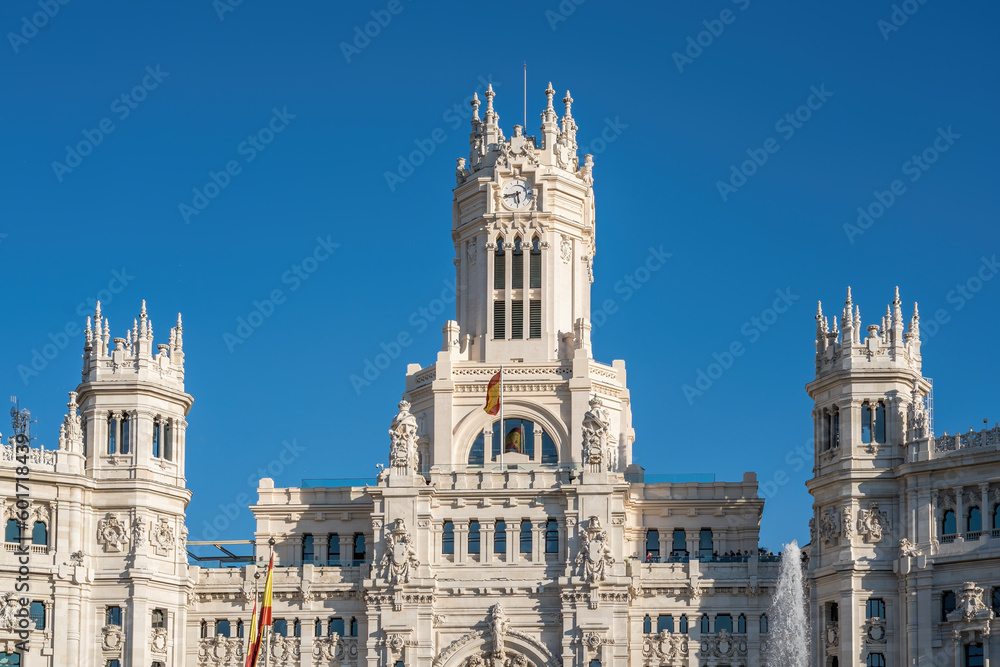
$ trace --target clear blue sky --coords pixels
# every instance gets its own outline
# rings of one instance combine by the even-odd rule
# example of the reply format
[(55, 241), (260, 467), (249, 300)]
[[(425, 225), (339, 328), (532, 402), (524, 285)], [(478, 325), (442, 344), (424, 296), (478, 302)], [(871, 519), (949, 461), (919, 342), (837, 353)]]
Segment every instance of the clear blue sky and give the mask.
[[(226, 12), (221, 2), (65, 4), (33, 19), (43, 3), (16, 0), (2, 3), (0, 130), (2, 134), (0, 263), (7, 295), (0, 384), (36, 414), (40, 441), (54, 448), (68, 390), (78, 383), (82, 335), (26, 379), (18, 369), (69, 325), (81, 326), (90, 303), (121, 272), (128, 284), (104, 304), (115, 334), (123, 335), (145, 297), (160, 343), (179, 310), (184, 314), (188, 390), (194, 397), (187, 448), (190, 539), (205, 539), (204, 527), (243, 492), (251, 498), (258, 470), (274, 462), (277, 485), (297, 485), (303, 477), (369, 476), (388, 453), (386, 429), (402, 390), (406, 363), (432, 363), (451, 309), (423, 318), (453, 276), (450, 228), (455, 159), (468, 153), (465, 98), (492, 79), (506, 133), (522, 118), (521, 62), (529, 62), (528, 130), (536, 132), (547, 82), (572, 92), (580, 142), (594, 151), (599, 230), (594, 303), (612, 299), (616, 310), (594, 332), (596, 358), (627, 360), (637, 438), (633, 457), (651, 472), (712, 472), (731, 481), (754, 469), (769, 491), (762, 532), (764, 544), (807, 540), (811, 501), (803, 485), (811, 465), (798, 462), (796, 448), (810, 447), (811, 405), (802, 387), (813, 378), (815, 300), (837, 313), (850, 283), (866, 324), (877, 323), (897, 283), (907, 304), (919, 299), (924, 317), (924, 368), (936, 384), (936, 428), (952, 431), (1000, 419), (995, 344), (1000, 277), (963, 298), (959, 292), (998, 248), (997, 5), (990, 2), (905, 2), (894, 18), (892, 2), (780, 3), (723, 0), (638, 7), (589, 2), (432, 3), (428, 2), (242, 3)], [(357, 391), (349, 379), (403, 331), (414, 339), (375, 381)], [(686, 397), (683, 388), (736, 341), (746, 350), (701, 396)], [(244, 342), (227, 344), (225, 336), (276, 288), (286, 299)], [(660, 246), (673, 257), (636, 290), (614, 289)], [(340, 245), (305, 280), (293, 274), (319, 239)], [(221, 536), (239, 540), (252, 534), (251, 514), (244, 507)], [(422, 144), (421, 163), (400, 183), (385, 177)], [(854, 234), (858, 206), (880, 213), (875, 191), (891, 206)], [(778, 289), (792, 304), (762, 330)], [(355, 32), (379, 17), (385, 23), (366, 44)], [(88, 137), (101, 142), (78, 159), (66, 152)], [(212, 171), (226, 187), (199, 201)], [(948, 319), (931, 338), (928, 319), (939, 308)], [(303, 449), (280, 463), (283, 440)], [(247, 142), (270, 124), (281, 132)]]

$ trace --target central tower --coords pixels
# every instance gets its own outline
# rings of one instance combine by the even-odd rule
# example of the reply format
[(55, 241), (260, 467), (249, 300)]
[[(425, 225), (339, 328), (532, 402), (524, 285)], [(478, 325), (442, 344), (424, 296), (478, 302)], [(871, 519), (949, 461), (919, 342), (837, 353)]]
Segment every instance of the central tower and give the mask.
[(505, 138), (493, 105), (494, 90), (487, 88), (485, 113), (480, 120), (480, 101), (475, 94), (471, 102), (473, 113), (469, 160), (459, 157), (454, 194), (452, 234), (456, 250), (457, 322), (470, 360), (486, 362), (543, 362), (572, 358), (575, 349), (589, 350), (590, 288), (595, 247), (595, 217), (591, 155), (586, 155), (582, 167), (577, 156), (576, 125), (571, 114), (572, 99), (568, 91), (563, 99), (564, 111), (560, 124), (553, 103), (555, 93), (550, 83), (546, 91), (547, 105), (541, 116), (541, 138), (524, 136), (522, 126), (514, 125), (512, 138)]

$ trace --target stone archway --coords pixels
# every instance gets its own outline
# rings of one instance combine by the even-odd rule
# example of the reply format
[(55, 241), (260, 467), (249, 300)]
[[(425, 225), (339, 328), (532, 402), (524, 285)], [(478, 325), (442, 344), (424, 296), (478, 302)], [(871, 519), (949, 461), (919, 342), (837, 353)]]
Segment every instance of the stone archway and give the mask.
[(433, 667), (558, 667), (558, 663), (550, 651), (537, 639), (517, 630), (512, 629), (501, 605), (497, 604), (490, 608), (485, 629), (475, 630), (463, 636), (443, 649), (434, 660)]

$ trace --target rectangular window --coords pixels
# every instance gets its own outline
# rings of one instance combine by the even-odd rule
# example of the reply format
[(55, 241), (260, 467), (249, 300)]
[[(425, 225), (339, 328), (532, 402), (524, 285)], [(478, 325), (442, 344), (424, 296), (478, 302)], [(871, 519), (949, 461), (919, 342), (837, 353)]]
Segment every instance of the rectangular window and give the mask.
[(685, 555), (687, 551), (686, 542), (686, 531), (683, 529), (674, 529), (672, 537), (672, 556), (677, 557), (681, 557)]
[(871, 423), (872, 417), (870, 405), (867, 403), (863, 403), (861, 409), (861, 435), (862, 443), (871, 443)]
[(166, 612), (162, 609), (153, 609), (151, 616), (151, 624), (153, 629), (166, 629)]
[(655, 562), (659, 560), (660, 553), (659, 548), (659, 534), (657, 529), (648, 529), (646, 536), (646, 562)]
[(506, 523), (501, 520), (496, 522), (494, 536), (494, 554), (503, 557), (506, 553), (507, 548), (506, 531)]
[(556, 520), (551, 519), (546, 522), (545, 543), (545, 553), (550, 554), (557, 554), (559, 549), (559, 541), (558, 524)]
[[(511, 277), (513, 289), (520, 289), (524, 287), (523, 251), (516, 249), (512, 256), (512, 273)], [(521, 245), (519, 241), (517, 245)]]
[(288, 624), (287, 620), (283, 619), (273, 619), (273, 633), (278, 636), (287, 637), (288, 635)]
[(366, 553), (365, 534), (355, 534), (353, 542), (353, 559), (355, 566), (360, 564), (366, 559)]
[(713, 556), (713, 537), (711, 529), (701, 529), (699, 543), (699, 558), (709, 558)]
[(529, 288), (541, 288), (541, 253), (539, 248), (538, 250), (538, 241), (533, 242), (530, 258), (530, 265)]
[(524, 304), (522, 300), (513, 300), (511, 303), (511, 339), (523, 339), (523, 306)]
[(340, 541), (339, 534), (333, 533), (328, 536), (327, 560), (328, 564), (340, 564)]
[(215, 629), (216, 635), (220, 635), (227, 638), (231, 636), (231, 629), (230, 622), (225, 619), (217, 619), (216, 622)]
[(118, 420), (112, 416), (108, 421), (108, 442), (107, 451), (108, 455), (115, 455), (117, 452), (116, 442), (117, 443)]
[(469, 525), (468, 550), (469, 554), (480, 554), (480, 525), (478, 521), (472, 520)]
[(173, 461), (173, 431), (172, 422), (168, 420), (164, 425), (164, 459), (168, 461)]
[(120, 606), (110, 606), (106, 608), (106, 625), (122, 627), (122, 610)]
[(732, 616), (729, 614), (718, 614), (715, 618), (715, 633), (725, 630), (729, 633), (733, 633), (733, 627)]
[(345, 636), (345, 623), (344, 618), (334, 617), (330, 619), (328, 629), (328, 634), (331, 635)]
[(534, 299), (529, 301), (529, 339), (537, 339), (541, 338), (541, 300)]
[(39, 601), (32, 601), (29, 610), (29, 614), (30, 620), (34, 622), (35, 629), (42, 631), (46, 629), (45, 607), (43, 602)]
[(875, 413), (875, 441), (878, 443), (886, 443), (886, 437), (885, 404), (880, 401), (877, 405)]
[(493, 338), (496, 340), (506, 340), (506, 303), (503, 299), (494, 301), (493, 312)]
[(674, 632), (674, 618), (670, 615), (660, 615), (657, 619), (657, 632), (662, 632), (664, 631), (672, 633)]
[(965, 667), (981, 667), (985, 664), (984, 659), (984, 655), (983, 644), (969, 644), (965, 646)]
[(128, 415), (126, 413), (121, 420), (121, 436), (120, 449), (122, 454), (128, 454), (130, 451), (130, 427), (131, 421)]
[(522, 519), (520, 533), (520, 554), (531, 554), (532, 550), (532, 525), (530, 521)]
[(303, 534), (302, 559), (302, 563), (314, 563), (315, 559), (314, 544), (314, 540), (313, 535), (309, 534)]
[(152, 442), (152, 455), (155, 459), (160, 457), (160, 433), (161, 425), (159, 420), (155, 420), (153, 425)]
[(869, 598), (866, 602), (866, 619), (877, 618), (885, 618), (885, 605), (883, 599), (875, 598)]
[(494, 257), (495, 266), (494, 275), (494, 289), (501, 290), (506, 289), (506, 262), (505, 255), (502, 250), (503, 241), (499, 238), (497, 241), (498, 250)]
[(833, 422), (833, 445), (835, 448), (839, 448), (840, 444), (839, 438), (840, 434), (839, 421), (839, 411), (835, 412), (832, 418)]
[(446, 521), (443, 523), (442, 538), (442, 554), (449, 555), (454, 555), (454, 526), (452, 521)]

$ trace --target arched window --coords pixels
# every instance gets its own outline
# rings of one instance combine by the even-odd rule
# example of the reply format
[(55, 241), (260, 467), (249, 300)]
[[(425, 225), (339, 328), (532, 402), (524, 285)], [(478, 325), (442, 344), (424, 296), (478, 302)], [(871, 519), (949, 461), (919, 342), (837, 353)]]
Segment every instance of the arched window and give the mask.
[[(513, 289), (523, 289), (524, 285), (524, 269), (522, 241), (520, 237), (515, 237), (513, 251), (512, 255), (511, 282)], [(519, 336), (513, 336), (516, 338)]]
[(652, 630), (651, 618), (648, 614), (644, 616), (643, 625), (643, 634), (650, 634)]
[(204, 639), (204, 638), (208, 638), (208, 626), (207, 621), (203, 620), (200, 625), (200, 637)]
[[(536, 461), (535, 440), (536, 431), (541, 433), (541, 464), (557, 464), (559, 460), (558, 452), (554, 441), (541, 425), (519, 416), (503, 420), (503, 429), (497, 422), (491, 425), (491, 434), (490, 461), (499, 462), (502, 442), (504, 453), (521, 453)], [(486, 463), (485, 447), (486, 434), (478, 433), (469, 450), (467, 462), (471, 466), (480, 466)]]
[(746, 626), (746, 619), (744, 614), (740, 614), (738, 618), (737, 625), (737, 633), (747, 633)]
[(982, 531), (982, 515), (979, 507), (975, 506), (969, 508), (969, 510), (967, 521), (967, 532), (975, 532), (977, 533)]
[(558, 463), (558, 453), (554, 442), (550, 435), (543, 430), (542, 435), (542, 457), (541, 462), (544, 464), (554, 464)]
[(302, 551), (302, 563), (315, 563), (314, 537), (310, 534), (303, 534)]
[(128, 413), (123, 413), (121, 421), (121, 435), (120, 450), (122, 454), (128, 454), (130, 451), (130, 431), (131, 421)]
[(672, 633), (674, 632), (674, 621), (672, 615), (659, 615), (657, 619), (657, 632), (664, 632), (664, 631)]
[(152, 437), (152, 456), (155, 458), (159, 458), (161, 453), (160, 444), (161, 422), (158, 416), (154, 418)]
[(468, 465), (473, 466), (482, 466), (485, 462), (485, 451), (484, 453), (485, 435), (480, 432), (474, 441), (468, 457)]
[(115, 455), (117, 452), (117, 443), (118, 421), (114, 414), (110, 413), (108, 420), (108, 428), (107, 451), (107, 455)]
[(21, 539), (21, 531), (19, 522), (15, 519), (8, 519), (6, 523), (5, 532), (5, 542), (10, 543), (19, 543)]
[(522, 520), (520, 528), (520, 554), (532, 554), (532, 523), (528, 520)]
[(706, 634), (710, 633), (710, 621), (708, 615), (703, 615), (700, 622), (700, 631), (702, 634)]
[(883, 653), (869, 653), (867, 660), (867, 667), (885, 667), (885, 661)]
[(558, 524), (555, 519), (550, 519), (546, 522), (545, 535), (545, 554), (557, 554), (559, 549), (559, 541)]
[(660, 554), (659, 547), (659, 534), (657, 529), (648, 529), (646, 535), (646, 542), (645, 546), (646, 554), (646, 562), (658, 562)]
[(506, 537), (507, 527), (505, 521), (501, 520), (497, 520), (495, 525), (494, 538), (494, 554), (500, 557), (504, 557), (507, 549), (507, 541)]
[(992, 513), (992, 530), (996, 531), (1000, 530), (1000, 504), (994, 506)]
[(884, 401), (879, 401), (876, 406), (875, 413), (874, 431), (875, 441), (878, 443), (886, 443), (886, 410)]
[(498, 290), (502, 290), (506, 289), (506, 259), (504, 251), (504, 239), (499, 235), (496, 240), (496, 246), (494, 272), (494, 289)]
[(469, 524), (468, 547), (468, 554), (480, 554), (480, 523), (476, 520), (472, 520)]
[(943, 515), (942, 526), (942, 535), (945, 536), (955, 535), (957, 532), (957, 525), (955, 513), (953, 510), (946, 510)]
[(946, 623), (948, 614), (949, 614), (955, 610), (957, 606), (955, 593), (951, 591), (945, 591), (942, 595), (942, 608), (941, 621)]
[(238, 638), (244, 638), (244, 634), (245, 632), (244, 628), (244, 624), (242, 620), (238, 620), (236, 629)]
[(679, 632), (685, 634), (689, 632), (688, 620), (686, 615), (682, 615), (680, 618), (679, 627)]
[[(494, 298), (493, 309), (493, 338), (498, 341), (507, 339), (506, 328), (506, 295), (502, 292)], [(498, 236), (496, 242), (496, 252), (494, 258), (494, 290), (506, 290), (506, 257), (504, 251), (504, 243), (503, 238)]]
[(537, 236), (532, 239), (530, 255), (529, 282), (530, 289), (537, 289), (541, 288), (541, 250), (539, 238)]
[(861, 409), (861, 435), (862, 443), (871, 443), (871, 435), (872, 413), (871, 408), (868, 402), (863, 402)]
[(768, 633), (768, 618), (766, 614), (762, 614), (759, 621), (760, 625), (759, 631), (762, 635)]
[[(45, 606), (43, 602), (39, 601), (32, 601), (29, 608), (29, 615), (30, 619), (34, 624), (36, 630), (43, 631), (46, 629), (46, 621)], [(0, 665), (4, 664), (1, 660)]]
[(454, 555), (454, 526), (452, 521), (444, 521), (442, 533), (442, 554), (449, 555)]

